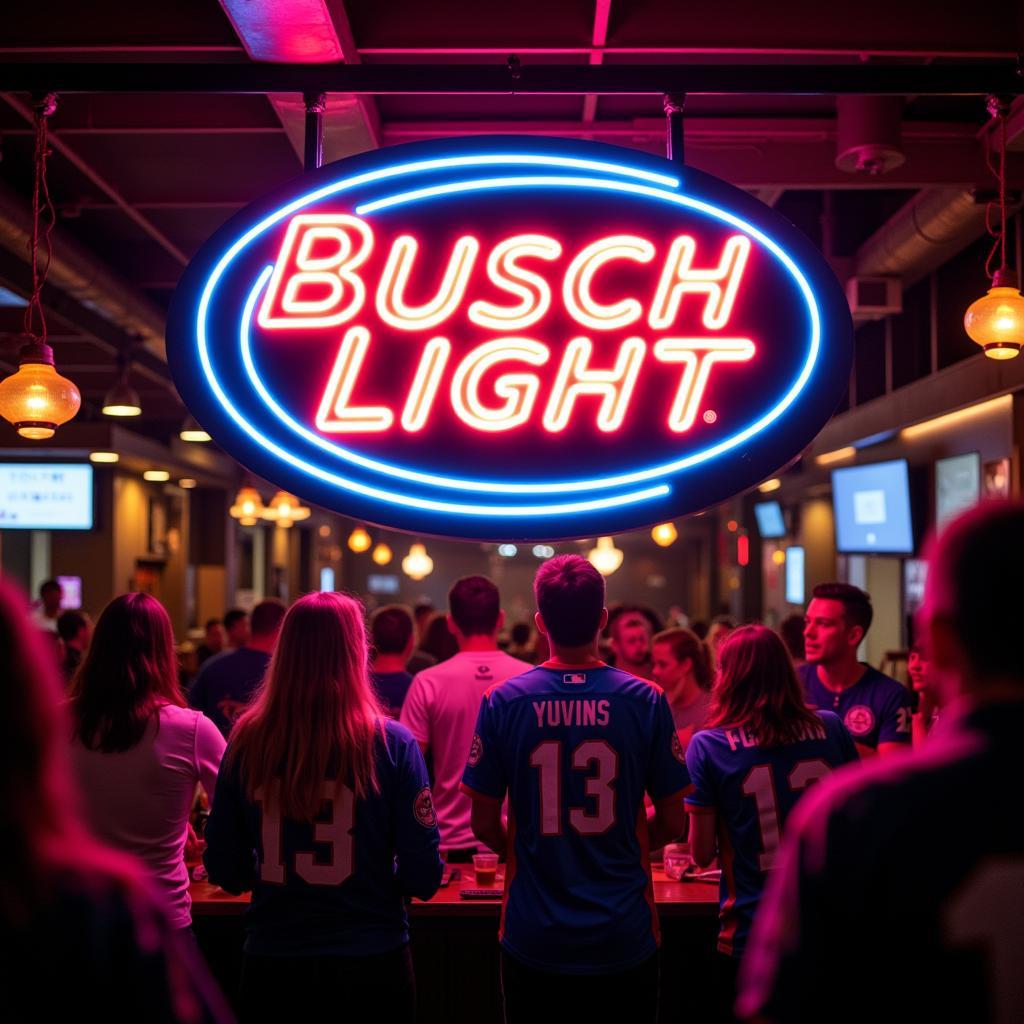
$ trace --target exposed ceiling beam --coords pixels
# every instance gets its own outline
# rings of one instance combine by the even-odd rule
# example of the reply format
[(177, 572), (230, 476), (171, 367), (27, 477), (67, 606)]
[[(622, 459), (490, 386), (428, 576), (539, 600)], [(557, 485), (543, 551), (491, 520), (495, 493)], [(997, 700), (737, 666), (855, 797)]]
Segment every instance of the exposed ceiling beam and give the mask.
[(1018, 75), (1016, 62), (901, 64), (876, 63), (838, 64), (758, 64), (722, 63), (579, 65), (523, 64), (514, 80), (503, 64), (313, 64), (194, 62), (5, 62), (0, 65), (0, 92), (93, 92), (251, 94), (286, 92), (297, 94), (322, 92), (387, 95), (457, 94), (644, 95), (682, 92), (691, 94), (834, 95), (982, 95), (1001, 93), (1015, 96), (1024, 91), (1024, 78)]
[[(590, 65), (599, 65), (603, 63), (604, 49), (607, 39), (611, 0), (595, 0), (595, 10), (592, 31), (592, 48), (588, 57)], [(582, 119), (585, 123), (594, 121), (596, 116), (598, 99), (597, 94), (589, 94), (584, 97)]]

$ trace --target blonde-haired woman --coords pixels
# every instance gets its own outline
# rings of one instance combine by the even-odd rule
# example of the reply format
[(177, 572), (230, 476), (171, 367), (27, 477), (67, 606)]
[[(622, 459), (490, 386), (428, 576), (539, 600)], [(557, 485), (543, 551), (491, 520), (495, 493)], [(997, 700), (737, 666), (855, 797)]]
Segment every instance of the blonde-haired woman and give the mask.
[(252, 904), (246, 915), (246, 953), (240, 1002), (243, 1021), (305, 1019), (333, 1004), (350, 1019), (409, 1021), (415, 1018), (415, 986), (408, 946), (407, 897), (429, 898), (437, 891), (442, 875), (438, 834), (424, 762), (417, 743), (405, 728), (382, 714), (368, 680), (364, 609), (355, 599), (335, 593), (316, 593), (298, 600), (287, 613), (263, 686), (232, 731), (206, 832), (206, 864), (211, 881), (231, 892), (253, 890)]

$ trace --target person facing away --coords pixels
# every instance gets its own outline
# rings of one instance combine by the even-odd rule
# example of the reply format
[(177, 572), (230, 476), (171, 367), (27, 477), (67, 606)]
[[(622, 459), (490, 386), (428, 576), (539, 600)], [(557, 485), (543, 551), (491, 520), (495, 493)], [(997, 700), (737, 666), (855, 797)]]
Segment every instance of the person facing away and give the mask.
[(67, 681), (71, 679), (81, 663), (84, 653), (90, 642), (92, 629), (89, 616), (77, 610), (68, 610), (61, 613), (57, 620), (57, 632), (64, 644), (64, 658), (62, 664), (62, 670)]
[(686, 798), (692, 856), (699, 867), (707, 867), (717, 855), (721, 865), (719, 930), (716, 990), (719, 1020), (732, 1021), (737, 969), (745, 948), (754, 914), (789, 814), (807, 788), (839, 766), (859, 760), (852, 738), (834, 712), (809, 709), (783, 641), (769, 628), (757, 625), (734, 629), (719, 649), (719, 663), (707, 726), (691, 740), (685, 757), (694, 789)]
[(430, 753), (433, 763), (434, 791), (443, 851), (449, 862), (467, 862), (478, 847), (470, 822), (470, 800), (460, 789), (462, 773), (470, 746), (482, 695), (495, 685), (530, 668), (529, 663), (514, 658), (498, 649), (497, 636), (503, 622), (498, 589), (489, 578), (471, 575), (455, 582), (448, 595), (448, 627), (460, 648), (454, 656), (416, 675), (403, 704), (400, 721), (412, 732), (424, 754)]
[(237, 649), (247, 644), (250, 637), (250, 615), (244, 609), (232, 608), (225, 614), (223, 624), (226, 644), (229, 649)]
[[(1024, 1020), (1024, 974), (1020, 969), (1022, 923), (1024, 919), (1024, 817), (1019, 813), (1024, 777), (1020, 738), (1024, 733), (1024, 651), (1015, 630), (1024, 617), (1024, 503), (1002, 502), (979, 506), (951, 522), (933, 546), (919, 630), (944, 710), (923, 747), (901, 758), (876, 760), (857, 773), (842, 773), (818, 786), (796, 810), (766, 894), (741, 974), (738, 1008), (744, 1016), (771, 1022), (818, 1022), (826, 1005), (830, 1022), (862, 1022), (866, 1013), (891, 1021), (970, 1021), (974, 1024), (1002, 1024)], [(856, 965), (856, 985), (851, 987), (851, 965)]]
[(251, 631), (241, 647), (221, 653), (208, 660), (199, 671), (188, 695), (191, 706), (203, 712), (217, 727), (226, 739), (234, 723), (250, 702), (266, 671), (286, 609), (279, 599), (267, 599), (256, 605), (251, 616)]
[[(490, 689), (483, 697), (462, 784), (472, 800), (472, 829), (480, 841), (507, 859), (500, 940), (502, 989), (507, 1022), (567, 1019), (654, 1021), (657, 1015), (659, 930), (647, 852), (682, 834), (684, 819), (683, 796), (690, 783), (665, 695), (657, 686), (597, 660), (598, 637), (607, 620), (604, 579), (584, 557), (563, 554), (544, 563), (535, 575), (536, 628), (550, 639), (552, 659)], [(645, 791), (654, 803), (653, 817), (648, 821), (644, 807)], [(508, 826), (502, 823), (501, 802), (508, 793)]]
[(609, 640), (616, 667), (629, 674), (645, 679), (651, 678), (651, 644), (652, 628), (642, 612), (636, 609), (623, 609), (613, 619), (609, 627)]
[(191, 926), (188, 872), (184, 860), (189, 814), (198, 782), (208, 794), (213, 793), (225, 743), (215, 726), (199, 712), (188, 708), (179, 688), (173, 633), (167, 612), (154, 597), (141, 593), (129, 593), (111, 600), (97, 621), (93, 642), (72, 684), (70, 705), (73, 725), (70, 760), (81, 789), (86, 818), (97, 835), (109, 844), (141, 858), (159, 889), (174, 928), (185, 930)]
[(861, 756), (884, 755), (905, 750), (911, 742), (912, 696), (899, 682), (857, 659), (857, 650), (871, 625), (873, 612), (869, 595), (855, 586), (842, 583), (824, 583), (815, 586), (807, 610), (804, 634), (806, 663), (797, 670), (810, 704), (837, 713), (854, 739)]
[(82, 820), (71, 771), (67, 738), (70, 732), (61, 682), (37, 631), (25, 629), (26, 603), (13, 589), (0, 582), (0, 836), (0, 998), (5, 1022), (80, 1019), (84, 1008), (101, 1008), (104, 1022), (227, 1022), (232, 1018), (195, 949), (173, 932), (137, 861), (96, 841)]
[(712, 679), (708, 650), (691, 630), (677, 627), (663, 631), (655, 635), (652, 642), (652, 678), (664, 691), (669, 703), (677, 735), (684, 754), (694, 733), (704, 727), (711, 705), (710, 694)]
[(386, 713), (393, 718), (398, 717), (413, 678), (405, 668), (415, 644), (415, 631), (412, 617), (406, 607), (399, 605), (388, 605), (376, 610), (371, 619), (371, 641), (374, 652), (370, 679), (379, 702)]
[(61, 612), (61, 605), (63, 598), (63, 590), (61, 584), (56, 580), (50, 579), (42, 582), (39, 588), (39, 601), (31, 614), (31, 621), (39, 628), (47, 632), (57, 633), (57, 621)]
[(245, 916), (246, 941), (241, 991), (242, 1020), (307, 1020), (323, 1012), (324, 1003), (340, 999), (352, 1020), (409, 1021), (415, 1016), (415, 995), (405, 898), (429, 899), (440, 885), (443, 865), (438, 854), (439, 837), (423, 758), (409, 730), (382, 714), (369, 684), (363, 607), (349, 596), (329, 592), (305, 595), (288, 610), (264, 686), (234, 728), (206, 830), (205, 862), (210, 880), (233, 894), (252, 889), (252, 903)]
[(429, 624), (435, 615), (434, 605), (428, 601), (421, 601), (414, 606), (413, 612), (416, 630), (416, 646), (406, 665), (406, 670), (414, 677), (419, 671), (437, 664), (438, 659), (432, 654), (423, 648)]
[(197, 663), (200, 667), (209, 659), (223, 651), (226, 641), (226, 635), (222, 621), (217, 618), (212, 618), (206, 621), (203, 642), (196, 648)]

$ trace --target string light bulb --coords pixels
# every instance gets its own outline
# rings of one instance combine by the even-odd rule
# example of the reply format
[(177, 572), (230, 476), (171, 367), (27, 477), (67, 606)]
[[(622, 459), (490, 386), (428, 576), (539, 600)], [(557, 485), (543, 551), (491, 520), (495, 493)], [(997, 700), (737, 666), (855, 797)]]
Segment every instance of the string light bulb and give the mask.
[(361, 526), (357, 526), (348, 537), (348, 546), (350, 550), (356, 553), (362, 553), (367, 551), (372, 545), (372, 540), (368, 532)]
[(619, 549), (615, 547), (612, 537), (606, 536), (597, 538), (596, 546), (588, 551), (587, 556), (588, 561), (604, 576), (610, 576), (619, 569), (623, 561), (624, 553)]
[(432, 573), (434, 566), (433, 561), (428, 554), (424, 544), (417, 542), (412, 544), (407, 555), (402, 562), (402, 569), (405, 574), (415, 581), (419, 581)]
[[(964, 328), (971, 339), (981, 347), (987, 357), (999, 360), (1011, 359), (1019, 355), (1024, 339), (1024, 298), (1020, 294), (1017, 276), (1007, 263), (1006, 182), (1007, 117), (1010, 104), (1001, 97), (989, 96), (987, 106), (990, 115), (998, 120), (1000, 131), (1000, 164), (998, 174), (1000, 217), (1000, 225), (995, 242), (986, 261), (986, 273), (991, 277), (991, 285), (986, 295), (976, 300), (968, 308), (964, 317)], [(1000, 256), (1000, 266), (990, 275), (989, 266), (998, 249)]]
[(238, 519), (242, 526), (254, 526), (262, 517), (265, 506), (257, 490), (250, 483), (241, 487), (237, 493), (234, 503), (229, 510), (229, 514), (234, 518)]
[(667, 522), (654, 526), (651, 531), (651, 536), (655, 543), (662, 547), (667, 547), (672, 545), (678, 538), (678, 531), (673, 522)]
[(379, 542), (374, 549), (371, 556), (374, 563), (379, 566), (386, 566), (392, 561), (393, 555), (392, 549), (386, 543)]

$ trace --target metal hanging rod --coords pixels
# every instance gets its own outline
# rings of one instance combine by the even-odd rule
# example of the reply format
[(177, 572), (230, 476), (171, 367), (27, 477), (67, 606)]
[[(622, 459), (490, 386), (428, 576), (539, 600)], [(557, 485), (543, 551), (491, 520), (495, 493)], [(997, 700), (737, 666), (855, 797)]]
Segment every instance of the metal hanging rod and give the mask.
[(918, 65), (873, 63), (808, 65), (692, 64), (650, 65), (561, 65), (497, 64), (339, 64), (195, 63), (3, 62), (0, 66), (0, 92), (117, 93), (213, 93), (232, 94), (287, 92), (303, 93), (392, 94), (656, 94), (909, 95), (955, 95), (1018, 94), (1024, 91), (1024, 64), (1019, 61)]

